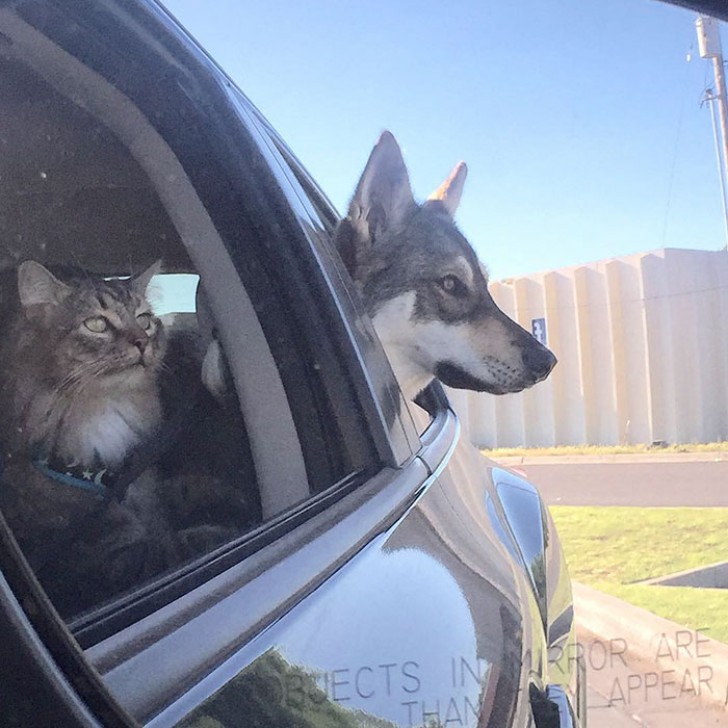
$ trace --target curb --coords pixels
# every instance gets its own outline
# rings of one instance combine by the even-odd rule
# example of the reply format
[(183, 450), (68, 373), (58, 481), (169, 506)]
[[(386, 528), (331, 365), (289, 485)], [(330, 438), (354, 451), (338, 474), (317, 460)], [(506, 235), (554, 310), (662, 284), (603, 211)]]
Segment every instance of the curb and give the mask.
[(604, 464), (623, 463), (627, 464), (642, 463), (672, 463), (695, 462), (707, 463), (712, 462), (728, 462), (728, 453), (723, 452), (705, 453), (673, 453), (592, 455), (538, 455), (493, 456), (489, 454), (487, 450), (481, 450), (485, 456), (501, 465), (508, 467), (515, 465), (551, 465), (574, 464)]
[(591, 633), (610, 649), (615, 648), (615, 654), (622, 652), (644, 662), (654, 670), (655, 679), (666, 680), (678, 690), (688, 685), (694, 687), (697, 698), (705, 703), (725, 710), (728, 693), (728, 646), (708, 637), (704, 631), (690, 629), (580, 583), (572, 582), (577, 629)]

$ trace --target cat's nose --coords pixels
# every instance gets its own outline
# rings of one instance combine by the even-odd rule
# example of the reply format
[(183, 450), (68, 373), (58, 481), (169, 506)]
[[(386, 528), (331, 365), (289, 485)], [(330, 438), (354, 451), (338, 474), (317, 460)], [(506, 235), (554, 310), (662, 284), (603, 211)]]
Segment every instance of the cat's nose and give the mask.
[(147, 336), (136, 336), (131, 339), (131, 343), (143, 354), (147, 346), (149, 340)]

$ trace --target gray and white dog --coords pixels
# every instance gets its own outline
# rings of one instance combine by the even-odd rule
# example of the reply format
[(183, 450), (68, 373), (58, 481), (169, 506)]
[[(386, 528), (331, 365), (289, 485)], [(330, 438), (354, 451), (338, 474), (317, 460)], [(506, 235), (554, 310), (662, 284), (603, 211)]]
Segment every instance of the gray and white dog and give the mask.
[(421, 205), (415, 202), (399, 146), (391, 133), (384, 132), (372, 151), (346, 215), (336, 230), (336, 246), (351, 276), (357, 286), (405, 396), (412, 400), (435, 377), (451, 387), (500, 394), (520, 391), (546, 379), (557, 361), (554, 354), (497, 307), (488, 291), (487, 276), (469, 243), (452, 220), (459, 203), (467, 172), (466, 164), (459, 163), (445, 182)]

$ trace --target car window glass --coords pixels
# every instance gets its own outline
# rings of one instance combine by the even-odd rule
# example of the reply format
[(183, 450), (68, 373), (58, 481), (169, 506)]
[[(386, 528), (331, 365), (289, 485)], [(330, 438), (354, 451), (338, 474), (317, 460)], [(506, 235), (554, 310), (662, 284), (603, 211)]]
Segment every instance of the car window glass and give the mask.
[(201, 279), (144, 171), (104, 126), (18, 64), (4, 70), (15, 88), (31, 89), (36, 97), (21, 108), (27, 117), (12, 130), (16, 150), (42, 123), (50, 142), (37, 141), (32, 157), (6, 156), (2, 179), (15, 194), (4, 199), (7, 238), (2, 248), (2, 383), (3, 413), (0, 427), (3, 463), (0, 502), (17, 541), (54, 604), (64, 616), (71, 617), (235, 539), (262, 521), (261, 503), (246, 430)]
[(200, 284), (199, 276), (195, 274), (184, 273), (156, 274), (151, 280), (149, 295), (153, 302), (155, 314), (159, 316), (171, 313), (194, 313), (196, 309), (196, 293)]
[[(48, 71), (41, 57), (24, 58), (0, 57), (5, 141), (10, 152), (2, 160), (4, 238), (0, 246), (0, 395), (3, 404), (0, 419), (0, 507), (25, 557), (61, 615), (71, 620), (135, 590), (169, 580), (180, 567), (233, 547), (258, 526), (351, 473), (352, 464), (336, 452), (336, 420), (328, 421), (320, 437), (316, 381), (294, 371), (315, 367), (285, 342), (303, 336), (288, 322), (274, 285), (268, 285), (260, 272), (249, 275), (269, 298), (253, 303), (204, 207), (174, 156), (128, 101), (79, 65), (61, 81)], [(253, 245), (261, 232), (240, 225), (236, 237)], [(274, 347), (268, 344), (271, 328), (277, 332)], [(109, 106), (94, 112), (100, 97)], [(252, 246), (244, 260), (254, 266)], [(296, 388), (285, 384), (296, 374)]]

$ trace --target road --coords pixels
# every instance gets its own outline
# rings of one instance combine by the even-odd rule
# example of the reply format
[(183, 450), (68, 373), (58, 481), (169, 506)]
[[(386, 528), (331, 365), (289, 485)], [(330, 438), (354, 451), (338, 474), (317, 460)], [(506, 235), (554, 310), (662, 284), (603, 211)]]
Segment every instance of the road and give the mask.
[(705, 461), (689, 462), (586, 463), (581, 462), (545, 464), (541, 463), (513, 465), (539, 488), (547, 504), (552, 505), (634, 506), (728, 506), (728, 460), (716, 462)]

